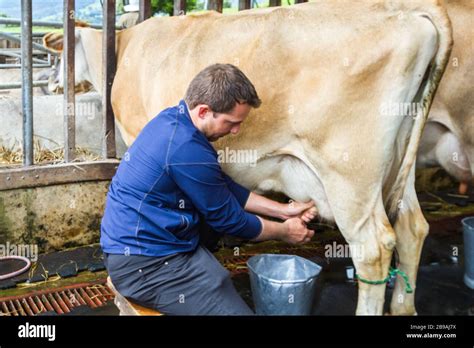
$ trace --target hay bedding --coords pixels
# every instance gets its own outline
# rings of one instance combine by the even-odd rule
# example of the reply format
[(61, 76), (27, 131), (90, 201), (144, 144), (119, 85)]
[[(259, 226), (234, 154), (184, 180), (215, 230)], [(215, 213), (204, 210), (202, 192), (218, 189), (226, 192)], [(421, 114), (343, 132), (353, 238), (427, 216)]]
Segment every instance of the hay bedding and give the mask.
[[(34, 164), (53, 164), (64, 163), (64, 148), (58, 147), (52, 149), (42, 146), (39, 140), (34, 140)], [(0, 145), (0, 167), (5, 168), (22, 164), (23, 158), (23, 153), (21, 144), (19, 145), (14, 144), (10, 147)], [(73, 162), (94, 161), (101, 159), (101, 156), (88, 149), (80, 147), (76, 147), (76, 157)]]

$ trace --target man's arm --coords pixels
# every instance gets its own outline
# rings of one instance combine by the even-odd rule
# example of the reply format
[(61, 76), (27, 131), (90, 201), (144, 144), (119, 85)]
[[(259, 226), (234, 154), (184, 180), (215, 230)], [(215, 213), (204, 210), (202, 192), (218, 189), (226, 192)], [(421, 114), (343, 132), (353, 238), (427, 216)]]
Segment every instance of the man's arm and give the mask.
[(245, 210), (250, 212), (276, 218), (283, 220), (286, 220), (286, 214), (284, 213), (288, 205), (283, 203), (277, 202), (260, 195), (251, 191), (245, 206)]
[(213, 151), (200, 143), (199, 139), (192, 138), (171, 152), (170, 159), (167, 166), (169, 175), (177, 185), (189, 198), (211, 228), (218, 233), (225, 233), (247, 239), (254, 239), (259, 235), (262, 229), (261, 221), (253, 214), (244, 211), (242, 202), (245, 196), (240, 197), (241, 201), (230, 191)]
[(314, 206), (314, 202), (312, 201), (306, 203), (298, 202), (283, 203), (277, 202), (253, 192), (251, 192), (245, 206), (245, 210), (254, 213), (277, 218), (282, 220), (286, 220), (297, 216), (302, 218), (304, 222), (309, 222), (316, 217), (317, 211)]
[[(217, 232), (232, 234), (246, 239), (258, 241), (273, 239), (281, 240), (289, 243), (296, 244), (308, 242), (314, 234), (299, 217), (291, 218), (283, 223), (274, 222), (266, 220), (244, 211), (243, 204), (247, 205), (252, 193), (242, 187), (236, 197), (229, 189), (229, 183), (216, 160), (209, 151), (202, 151), (192, 138), (175, 151), (168, 166), (170, 175), (185, 194), (190, 198), (194, 205), (204, 217), (207, 223)], [(264, 205), (267, 199), (259, 195), (263, 200), (257, 200), (258, 205)], [(237, 191), (234, 186), (232, 191)], [(277, 203), (269, 200), (267, 201)]]
[(304, 221), (308, 223), (317, 216), (317, 210), (312, 201), (306, 203), (300, 202), (281, 203), (267, 198), (249, 190), (237, 183), (229, 176), (223, 172), (223, 175), (229, 189), (236, 197), (242, 207), (246, 210), (255, 214), (259, 214), (284, 220), (298, 216)]

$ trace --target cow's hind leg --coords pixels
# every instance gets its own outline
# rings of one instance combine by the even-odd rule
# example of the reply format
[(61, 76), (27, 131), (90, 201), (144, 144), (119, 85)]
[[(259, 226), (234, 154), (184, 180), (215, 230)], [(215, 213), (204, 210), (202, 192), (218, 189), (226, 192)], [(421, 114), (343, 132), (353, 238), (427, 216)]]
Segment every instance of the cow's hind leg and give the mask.
[(399, 276), (396, 281), (395, 287), (391, 303), (391, 313), (395, 315), (416, 315), (415, 302), (415, 292), (417, 273), (422, 249), (425, 238), (428, 234), (429, 226), (422, 213), (416, 194), (414, 187), (414, 175), (412, 174), (408, 184), (402, 201), (399, 206), (399, 212), (394, 227), (397, 240), (396, 246), (399, 257), (399, 263), (398, 268), (406, 274), (413, 291), (412, 293), (407, 293), (405, 281)]
[(394, 246), (395, 246), (395, 234), (392, 227), (389, 222), (381, 203), (366, 219), (357, 222), (357, 228), (350, 232), (348, 236), (343, 233), (351, 246), (352, 258), (357, 271), (359, 292), (356, 315), (382, 315), (385, 299), (386, 280)]
[[(361, 184), (353, 179), (350, 172), (343, 175), (328, 171), (327, 180), (317, 178), (301, 161), (290, 158), (286, 158), (279, 163), (281, 170), (280, 176), (281, 187), (273, 188), (298, 201), (306, 201), (310, 199), (316, 202), (319, 212), (323, 218), (334, 219), (352, 251), (352, 258), (358, 274), (363, 280), (374, 281), (386, 280), (395, 242), (395, 233), (386, 214), (382, 198), (381, 187), (377, 188), (373, 183), (378, 182), (379, 178), (373, 170), (363, 173), (359, 171), (359, 175), (368, 182), (370, 186)], [(386, 283), (376, 284), (363, 283), (362, 279), (359, 283), (359, 294), (357, 310), (357, 315), (372, 314), (382, 314), (385, 296)], [(265, 173), (264, 163), (260, 163), (260, 173)], [(263, 186), (268, 186), (268, 179)]]
[(350, 246), (353, 260), (359, 279), (359, 291), (356, 315), (379, 315), (383, 314), (386, 284), (384, 281), (387, 277), (394, 247), (396, 242), (394, 231), (385, 212), (381, 193), (363, 189), (343, 180), (337, 181), (333, 179), (326, 187), (330, 203), (334, 213), (336, 222), (341, 232)]

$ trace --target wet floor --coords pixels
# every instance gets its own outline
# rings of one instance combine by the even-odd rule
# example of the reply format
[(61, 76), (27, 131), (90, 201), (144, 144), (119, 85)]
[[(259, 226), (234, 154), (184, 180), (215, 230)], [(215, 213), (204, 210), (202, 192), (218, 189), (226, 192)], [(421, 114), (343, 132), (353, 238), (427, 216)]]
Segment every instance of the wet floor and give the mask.
[[(474, 291), (466, 286), (463, 281), (464, 271), (464, 257), (463, 234), (460, 220), (467, 216), (474, 216), (474, 202), (471, 197), (462, 201), (453, 193), (452, 201), (445, 193), (438, 195), (420, 195), (420, 200), (431, 211), (424, 211), (430, 226), (430, 232), (425, 241), (421, 257), (418, 275), (415, 301), (417, 310), (419, 315), (474, 315)], [(351, 258), (325, 258), (316, 250), (314, 260), (325, 266), (319, 280), (313, 315), (353, 315), (356, 309), (357, 299), (357, 283), (346, 278), (346, 267), (353, 266)], [(241, 272), (233, 277), (237, 289), (246, 302), (254, 309), (248, 274)], [(341, 243), (339, 232), (325, 230), (323, 245), (331, 242), (331, 235), (337, 243)], [(389, 313), (389, 306), (392, 294), (393, 281), (387, 286), (385, 308), (385, 313)], [(427, 204), (433, 201), (438, 202), (438, 197), (442, 197), (443, 205)], [(318, 240), (318, 232), (314, 239)], [(439, 209), (432, 209), (435, 205)]]
[[(463, 262), (462, 233), (457, 232), (448, 237), (432, 234), (428, 236), (424, 246), (421, 263), (418, 274), (416, 294), (416, 307), (419, 315), (474, 315), (474, 290), (468, 288), (463, 282), (464, 268)], [(357, 299), (357, 283), (346, 278), (346, 267), (353, 265), (351, 259), (345, 258), (326, 259), (324, 263), (325, 267), (320, 277), (313, 315), (353, 315), (356, 309)], [(240, 294), (253, 309), (253, 304), (248, 273), (239, 273), (232, 278)], [(389, 313), (389, 305), (392, 293), (391, 283), (386, 291), (385, 313)], [(459, 246), (460, 257), (453, 256), (453, 246)], [(455, 224), (458, 218), (450, 218), (449, 222)]]

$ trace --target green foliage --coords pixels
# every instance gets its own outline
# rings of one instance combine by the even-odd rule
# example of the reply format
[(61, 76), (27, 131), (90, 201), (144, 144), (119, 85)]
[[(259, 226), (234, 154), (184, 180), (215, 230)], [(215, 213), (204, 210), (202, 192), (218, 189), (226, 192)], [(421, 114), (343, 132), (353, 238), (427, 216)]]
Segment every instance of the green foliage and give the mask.
[[(7, 28), (18, 27), (19, 29), (19, 25), (15, 24), (0, 24), (3, 30), (3, 28)], [(0, 12), (0, 18), (9, 18), (9, 16), (5, 14)]]
[[(152, 0), (151, 3), (152, 10), (152, 14), (156, 13), (167, 14), (171, 16), (173, 13), (174, 1), (172, 0)], [(188, 12), (192, 10), (196, 9), (196, 0), (187, 0), (186, 3), (186, 11)]]
[(124, 1), (122, 0), (118, 0), (116, 3), (116, 12), (117, 14), (121, 14), (124, 13)]

